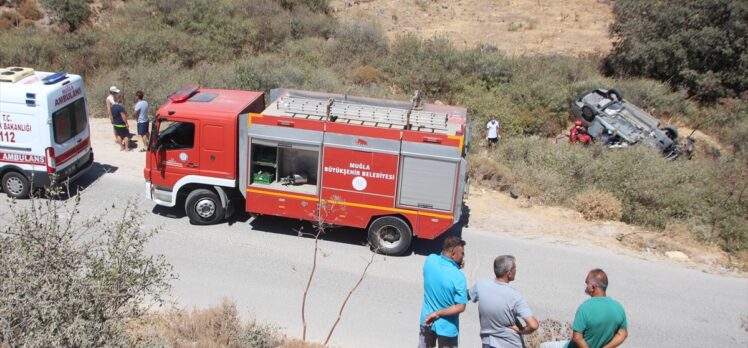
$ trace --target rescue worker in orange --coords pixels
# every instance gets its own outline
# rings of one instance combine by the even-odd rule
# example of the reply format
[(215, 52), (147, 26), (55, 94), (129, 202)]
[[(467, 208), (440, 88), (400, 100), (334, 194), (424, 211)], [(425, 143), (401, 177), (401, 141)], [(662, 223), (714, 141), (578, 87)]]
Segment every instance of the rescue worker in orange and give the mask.
[(582, 124), (581, 120), (575, 120), (575, 126), (570, 130), (570, 134), (569, 143), (581, 143), (585, 145), (589, 144), (592, 140), (592, 138), (587, 132), (587, 128)]

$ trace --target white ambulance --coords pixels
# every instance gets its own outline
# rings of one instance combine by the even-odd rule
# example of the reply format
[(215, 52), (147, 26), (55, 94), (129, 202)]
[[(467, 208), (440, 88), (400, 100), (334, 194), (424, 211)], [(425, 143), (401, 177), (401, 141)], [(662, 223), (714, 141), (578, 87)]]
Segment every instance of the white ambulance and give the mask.
[(19, 67), (0, 68), (0, 176), (2, 190), (10, 197), (23, 198), (28, 196), (32, 188), (45, 187), (59, 183), (72, 182), (93, 165), (93, 154), (90, 141), (87, 100), (81, 76), (64, 73), (36, 72), (32, 69)]

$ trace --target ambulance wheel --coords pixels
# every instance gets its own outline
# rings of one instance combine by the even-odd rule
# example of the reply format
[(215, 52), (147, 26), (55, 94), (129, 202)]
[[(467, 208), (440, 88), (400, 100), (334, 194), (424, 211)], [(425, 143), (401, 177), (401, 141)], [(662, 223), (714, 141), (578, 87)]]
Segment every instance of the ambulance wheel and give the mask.
[(27, 198), (30, 191), (30, 183), (27, 177), (19, 172), (11, 171), (2, 176), (2, 189), (9, 197), (14, 198)]
[(196, 189), (190, 193), (187, 197), (185, 205), (185, 211), (190, 220), (190, 223), (197, 225), (208, 225), (217, 223), (224, 217), (224, 211), (219, 196), (213, 191), (206, 189)]
[(381, 254), (390, 255), (400, 255), (409, 249), (412, 239), (412, 232), (408, 224), (398, 217), (386, 216), (378, 218), (371, 223), (368, 230), (368, 239), (373, 249)]

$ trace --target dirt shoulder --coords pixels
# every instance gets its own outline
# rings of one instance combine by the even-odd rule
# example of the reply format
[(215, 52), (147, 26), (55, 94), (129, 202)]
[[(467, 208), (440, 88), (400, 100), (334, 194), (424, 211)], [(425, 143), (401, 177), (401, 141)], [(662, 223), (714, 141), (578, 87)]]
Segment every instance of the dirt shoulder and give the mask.
[(615, 221), (587, 221), (575, 210), (559, 207), (544, 206), (533, 203), (531, 198), (521, 197), (513, 200), (507, 192), (501, 192), (481, 187), (472, 187), (467, 203), (470, 214), (469, 224), (481, 229), (530, 239), (545, 238), (555, 243), (567, 245), (589, 245), (606, 248), (619, 253), (653, 261), (675, 264), (711, 273), (746, 276), (746, 266), (715, 246), (706, 246), (695, 241), (688, 235), (688, 231), (675, 226), (665, 231), (660, 232)]
[(473, 47), (479, 44), (493, 45), (508, 55), (539, 54), (560, 54), (574, 56), (598, 52), (603, 53), (609, 51), (612, 46), (609, 36), (609, 27), (613, 20), (609, 1), (591, 0), (406, 0), (332, 0), (333, 14), (341, 20), (356, 21), (372, 21), (378, 23), (391, 39), (409, 33), (425, 38), (444, 35), (459, 47)]

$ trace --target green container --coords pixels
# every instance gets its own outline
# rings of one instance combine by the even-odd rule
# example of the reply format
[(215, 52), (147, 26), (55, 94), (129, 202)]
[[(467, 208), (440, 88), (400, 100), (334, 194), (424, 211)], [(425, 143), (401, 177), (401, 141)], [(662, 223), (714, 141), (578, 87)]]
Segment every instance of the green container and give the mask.
[(254, 183), (265, 184), (269, 184), (273, 182), (275, 174), (270, 172), (262, 171), (258, 171), (253, 174), (253, 181)]

